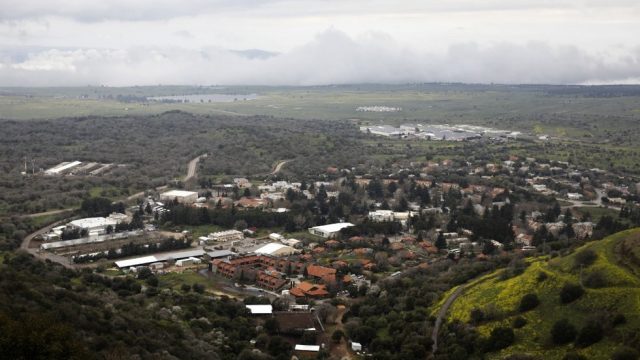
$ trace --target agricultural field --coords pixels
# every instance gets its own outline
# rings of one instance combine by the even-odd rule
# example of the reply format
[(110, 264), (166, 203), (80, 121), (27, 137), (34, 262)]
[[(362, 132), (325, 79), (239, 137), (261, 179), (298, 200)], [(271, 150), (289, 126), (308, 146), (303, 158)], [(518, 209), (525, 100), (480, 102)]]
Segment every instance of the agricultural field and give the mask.
[[(591, 242), (576, 250), (571, 255), (560, 257), (543, 257), (530, 260), (524, 273), (504, 280), (503, 270), (478, 279), (468, 285), (463, 295), (458, 298), (449, 309), (448, 320), (471, 321), (472, 310), (477, 309), (483, 311), (487, 319), (478, 323), (476, 329), (482, 336), (488, 336), (495, 327), (511, 327), (515, 318), (522, 317), (527, 321), (525, 326), (514, 329), (516, 340), (514, 344), (499, 352), (490, 353), (490, 359), (501, 359), (511, 354), (527, 354), (546, 359), (562, 359), (567, 352), (574, 351), (591, 359), (608, 359), (613, 351), (626, 341), (635, 341), (640, 325), (640, 279), (637, 275), (640, 264), (636, 253), (626, 249), (636, 249), (640, 243), (640, 229), (632, 229), (608, 237), (600, 241)], [(582, 349), (570, 343), (566, 345), (553, 345), (550, 334), (555, 322), (565, 318), (579, 330), (589, 321), (608, 319), (604, 323), (623, 315), (626, 322), (613, 326), (605, 324), (604, 339)], [(563, 305), (560, 299), (561, 289), (568, 283), (575, 284), (585, 283), (585, 293), (575, 301)], [(536, 294), (540, 304), (532, 310), (521, 312), (518, 308), (522, 298), (528, 294)], [(597, 254), (592, 264), (584, 263), (580, 254), (589, 251)], [(598, 284), (592, 281), (596, 276), (600, 279)]]

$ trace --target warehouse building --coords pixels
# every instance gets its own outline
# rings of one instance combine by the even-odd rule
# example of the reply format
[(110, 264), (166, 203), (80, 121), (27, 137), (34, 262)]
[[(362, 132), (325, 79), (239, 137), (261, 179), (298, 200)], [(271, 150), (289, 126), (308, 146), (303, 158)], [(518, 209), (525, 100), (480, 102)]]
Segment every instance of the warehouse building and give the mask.
[(196, 192), (181, 190), (172, 190), (162, 193), (160, 196), (160, 201), (168, 202), (169, 201), (176, 201), (182, 204), (192, 204), (196, 202), (198, 198), (198, 193)]
[(342, 229), (354, 226), (353, 224), (349, 223), (335, 223), (333, 224), (323, 225), (310, 228), (308, 229), (311, 234), (327, 238), (335, 237)]

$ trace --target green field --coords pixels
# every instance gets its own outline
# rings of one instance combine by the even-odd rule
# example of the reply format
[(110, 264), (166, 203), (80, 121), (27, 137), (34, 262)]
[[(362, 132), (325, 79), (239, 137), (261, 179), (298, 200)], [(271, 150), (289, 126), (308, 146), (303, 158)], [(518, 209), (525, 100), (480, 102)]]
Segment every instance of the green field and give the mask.
[[(0, 88), (0, 106), (3, 118), (16, 119), (51, 118), (70, 116), (110, 116), (155, 114), (176, 109), (199, 114), (265, 115), (306, 119), (351, 120), (357, 124), (380, 123), (399, 124), (410, 121), (437, 123), (456, 123), (479, 124), (499, 128), (524, 130), (537, 135), (541, 134), (582, 139), (591, 139), (601, 137), (625, 137), (632, 134), (615, 132), (621, 129), (627, 129), (637, 136), (638, 130), (632, 126), (640, 116), (640, 108), (637, 96), (599, 97), (555, 94), (556, 87), (532, 86), (410, 84), (406, 85), (355, 85), (300, 87), (230, 87), (222, 88), (173, 86), (118, 88), (96, 87), (74, 88)], [(239, 94), (257, 93), (258, 99), (246, 101), (190, 103), (124, 102), (116, 100), (118, 95), (131, 95), (141, 97), (163, 95), (206, 94), (212, 93)], [(357, 107), (382, 105), (402, 108), (397, 112), (358, 112)]]
[[(589, 359), (607, 359), (624, 338), (627, 338), (640, 329), (640, 280), (637, 276), (638, 272), (637, 254), (630, 255), (628, 251), (621, 250), (622, 244), (627, 244), (630, 248), (637, 249), (640, 242), (640, 229), (633, 229), (613, 235), (603, 240), (589, 243), (570, 255), (551, 259), (541, 258), (533, 259), (523, 274), (503, 281), (496, 272), (468, 285), (467, 289), (454, 303), (448, 312), (448, 320), (469, 321), (471, 310), (477, 308), (491, 311), (498, 314), (497, 319), (480, 325), (476, 328), (481, 335), (488, 336), (492, 329), (498, 326), (509, 326), (517, 315), (522, 315), (527, 321), (527, 325), (519, 329), (515, 329), (516, 341), (513, 345), (497, 353), (491, 353), (489, 358), (501, 359), (510, 354), (524, 353), (545, 359), (560, 359), (570, 350), (574, 349), (574, 345), (555, 346), (550, 343), (550, 329), (557, 320), (567, 318), (578, 330), (589, 319), (596, 315), (608, 315), (622, 314), (627, 318), (627, 323), (606, 331), (604, 339), (588, 347), (575, 350)], [(596, 271), (605, 275), (606, 286), (599, 288), (587, 288), (585, 294), (573, 303), (562, 305), (559, 299), (560, 289), (567, 283), (579, 283), (581, 279), (580, 269), (575, 266), (576, 253), (590, 248), (598, 254), (597, 260), (583, 271), (583, 278)], [(528, 293), (535, 293), (540, 298), (540, 305), (533, 310), (520, 314), (516, 310), (521, 298)], [(547, 274), (546, 280), (539, 280), (540, 273)]]

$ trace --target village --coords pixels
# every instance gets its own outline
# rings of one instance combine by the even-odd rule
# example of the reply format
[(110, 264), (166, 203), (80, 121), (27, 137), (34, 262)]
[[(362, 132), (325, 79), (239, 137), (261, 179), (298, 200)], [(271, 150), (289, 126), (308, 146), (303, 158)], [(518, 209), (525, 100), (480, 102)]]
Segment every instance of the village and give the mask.
[(339, 320), (349, 303), (379, 289), (376, 284), (399, 278), (412, 269), (426, 269), (438, 262), (465, 259), (482, 261), (499, 254), (522, 256), (558, 251), (571, 242), (604, 236), (611, 221), (607, 214), (636, 214), (640, 184), (625, 182), (624, 178), (596, 169), (581, 169), (566, 162), (545, 162), (534, 159), (511, 156), (497, 163), (472, 163), (456, 160), (427, 161), (389, 169), (387, 176), (358, 174), (352, 169), (329, 168), (313, 182), (235, 178), (230, 183), (214, 184), (200, 182), (201, 189), (179, 189), (148, 192), (134, 204), (107, 204), (102, 216), (75, 219), (52, 227), (31, 242), (42, 256), (65, 262), (71, 267), (110, 267), (113, 274), (137, 274), (150, 271), (159, 277), (169, 274), (196, 274), (216, 284), (215, 295), (244, 298), (248, 311), (266, 326), (273, 326), (290, 339), (298, 356), (313, 356), (322, 350), (365, 355), (368, 346), (354, 339), (341, 343), (342, 325)]

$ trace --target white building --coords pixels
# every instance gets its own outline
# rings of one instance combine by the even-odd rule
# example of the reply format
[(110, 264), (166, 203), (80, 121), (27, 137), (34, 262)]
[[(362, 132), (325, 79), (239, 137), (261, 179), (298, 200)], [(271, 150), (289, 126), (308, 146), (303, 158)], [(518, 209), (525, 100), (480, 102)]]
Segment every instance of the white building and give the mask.
[(263, 246), (254, 251), (256, 254), (260, 254), (272, 256), (276, 257), (283, 256), (287, 256), (297, 252), (294, 248), (283, 244), (275, 243), (270, 243)]
[(244, 238), (244, 233), (240, 231), (236, 230), (228, 230), (224, 231), (216, 232), (208, 235), (209, 242), (223, 242), (243, 240)]
[(82, 163), (79, 161), (74, 161), (72, 162), (64, 162), (57, 165), (56, 166), (46, 170), (44, 172), (45, 175), (58, 175), (62, 174), (62, 173), (80, 165)]
[(273, 309), (272, 305), (266, 305), (258, 304), (256, 305), (245, 305), (245, 307), (249, 310), (252, 315), (268, 315), (272, 314), (273, 310)]
[(377, 211), (373, 211), (369, 212), (368, 217), (371, 220), (377, 222), (384, 222), (393, 221), (394, 219), (394, 212), (391, 210), (375, 210)]
[(173, 190), (162, 193), (160, 196), (160, 201), (164, 201), (166, 202), (176, 200), (180, 203), (185, 204), (192, 204), (196, 202), (198, 198), (198, 193), (196, 192), (181, 190)]
[(314, 235), (320, 236), (326, 238), (330, 238), (336, 236), (342, 229), (354, 226), (354, 224), (348, 223), (335, 223), (333, 224), (323, 225), (309, 228), (309, 232)]
[(85, 218), (72, 221), (67, 224), (67, 226), (73, 228), (77, 229), (81, 231), (86, 231), (89, 236), (102, 235), (107, 233), (107, 229), (110, 225), (114, 230), (116, 225), (123, 222), (127, 219), (126, 215), (122, 214), (113, 214), (106, 218), (102, 217)]
[(582, 195), (578, 193), (567, 193), (567, 198), (570, 200), (580, 200), (582, 199)]
[(286, 239), (281, 234), (275, 233), (271, 233), (268, 238), (274, 241), (278, 241), (282, 242), (282, 240)]

